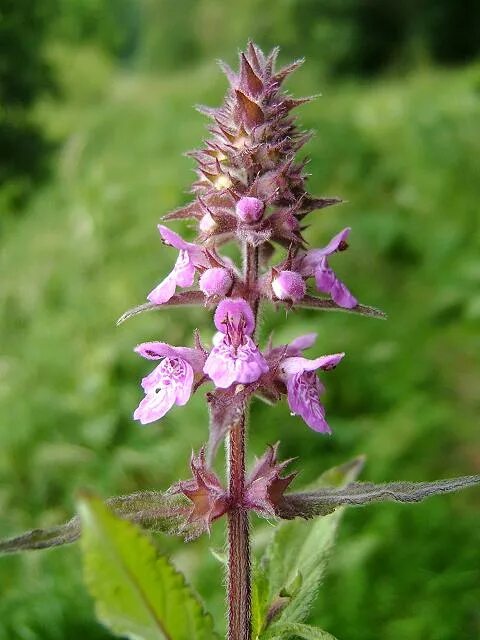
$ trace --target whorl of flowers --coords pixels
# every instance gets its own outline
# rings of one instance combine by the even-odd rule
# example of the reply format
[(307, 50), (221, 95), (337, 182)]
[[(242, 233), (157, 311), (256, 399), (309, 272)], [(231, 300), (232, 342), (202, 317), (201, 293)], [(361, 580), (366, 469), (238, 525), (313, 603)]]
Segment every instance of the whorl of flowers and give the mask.
[[(207, 395), (211, 417), (208, 459), (212, 459), (213, 453), (247, 400), (255, 395), (273, 403), (286, 396), (291, 413), (300, 416), (311, 429), (323, 433), (331, 433), (320, 398), (325, 388), (316, 373), (334, 368), (345, 355), (341, 353), (307, 359), (302, 352), (314, 344), (315, 334), (300, 337), (288, 344), (261, 346), (256, 335), (259, 308), (266, 302), (291, 309), (302, 307), (348, 310), (367, 315), (382, 315), (374, 309), (361, 305), (332, 269), (337, 254), (346, 250), (350, 228), (341, 230), (321, 248), (309, 248), (303, 221), (309, 213), (341, 202), (337, 197), (313, 197), (306, 189), (305, 160), (296, 161), (296, 154), (311, 136), (297, 126), (293, 110), (313, 98), (294, 99), (283, 90), (283, 82), (302, 62), (298, 61), (276, 70), (277, 49), (266, 56), (251, 42), (245, 53), (241, 53), (238, 73), (221, 62), (230, 86), (220, 108), (198, 107), (210, 118), (209, 135), (203, 147), (188, 154), (197, 162), (197, 179), (191, 188), (195, 198), (191, 203), (164, 216), (165, 221), (193, 219), (197, 227), (197, 238), (191, 243), (162, 223), (158, 228), (163, 244), (178, 250), (172, 271), (148, 294), (149, 303), (131, 312), (167, 305), (204, 305), (214, 310), (215, 333), (208, 348), (196, 334), (193, 347), (174, 347), (160, 341), (138, 345), (136, 351), (145, 358), (159, 361), (155, 369), (141, 381), (145, 396), (134, 413), (135, 419), (145, 424), (161, 419), (175, 404), (184, 405), (195, 391), (204, 385), (212, 387)], [(202, 453), (192, 466), (196, 480), (178, 485), (194, 503), (192, 514), (201, 514), (206, 526), (227, 508), (228, 504)], [(267, 478), (278, 477), (278, 466), (264, 462), (258, 468), (246, 494), (252, 496), (252, 507), (262, 513), (274, 513), (275, 501), (289, 482), (277, 481), (274, 490), (269, 490)], [(244, 256), (241, 268), (220, 252), (227, 242), (239, 242)], [(276, 244), (287, 250), (282, 260), (271, 264)], [(213, 487), (211, 504), (203, 499), (200, 510), (198, 494), (203, 496), (208, 486)], [(200, 477), (209, 479), (199, 494), (197, 489)]]

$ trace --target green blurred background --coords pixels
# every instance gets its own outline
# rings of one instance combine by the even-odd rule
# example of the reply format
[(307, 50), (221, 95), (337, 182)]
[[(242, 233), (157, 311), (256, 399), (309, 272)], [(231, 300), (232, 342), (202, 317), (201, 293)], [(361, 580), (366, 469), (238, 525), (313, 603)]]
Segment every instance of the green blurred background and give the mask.
[[(425, 480), (480, 472), (479, 404), (480, 238), (480, 4), (460, 1), (246, 0), (235, 5), (211, 0), (5, 0), (0, 6), (0, 263), (1, 267), (0, 442), (0, 535), (7, 536), (35, 526), (50, 526), (71, 516), (76, 490), (87, 485), (105, 496), (167, 485), (187, 474), (187, 457), (206, 439), (207, 417), (202, 394), (149, 428), (139, 428), (130, 417), (142, 394), (137, 382), (150, 368), (131, 351), (136, 342), (157, 338), (176, 344), (187, 343), (195, 326), (209, 339), (212, 321), (202, 310), (147, 314), (116, 328), (115, 319), (127, 308), (141, 302), (174, 261), (174, 252), (162, 248), (155, 227), (161, 215), (187, 201), (193, 163), (181, 153), (198, 145), (205, 134), (205, 120), (191, 106), (196, 103), (219, 104), (227, 84), (214, 63), (219, 56), (234, 64), (237, 50), (252, 36), (262, 47), (281, 45), (281, 62), (306, 55), (307, 63), (288, 84), (295, 95), (322, 93), (323, 97), (298, 111), (303, 127), (318, 130), (308, 149), (313, 193), (343, 196), (349, 204), (312, 215), (308, 237), (313, 245), (324, 244), (340, 227), (352, 225), (351, 247), (334, 266), (362, 302), (383, 308), (390, 315), (387, 323), (348, 315), (308, 312), (264, 314), (262, 336), (274, 329), (277, 341), (317, 329), (318, 354), (346, 350), (347, 358), (337, 370), (328, 374), (326, 404), (334, 435), (330, 439), (314, 434), (282, 404), (274, 408), (253, 404), (249, 458), (280, 438), (283, 457), (298, 456), (299, 487), (327, 468), (362, 452), (369, 456), (363, 479), (378, 481), (397, 479)], [(480, 538), (478, 490), (435, 499), (420, 506), (382, 505), (347, 512), (312, 619), (342, 640), (469, 640), (480, 637)], [(109, 636), (97, 623), (82, 583), (78, 547), (0, 559), (0, 640), (101, 639)], [(223, 624), (224, 597), (221, 567), (207, 549), (221, 546), (223, 525), (217, 522), (212, 537), (188, 545), (160, 538)]]

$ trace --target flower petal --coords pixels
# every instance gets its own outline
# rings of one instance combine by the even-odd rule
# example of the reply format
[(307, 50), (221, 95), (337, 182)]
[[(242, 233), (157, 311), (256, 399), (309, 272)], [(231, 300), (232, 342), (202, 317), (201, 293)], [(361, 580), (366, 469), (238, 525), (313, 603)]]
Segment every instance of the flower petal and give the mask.
[(322, 255), (328, 256), (337, 251), (345, 244), (348, 238), (351, 228), (347, 227), (334, 236), (327, 245), (318, 251), (322, 252)]
[(336, 354), (321, 356), (312, 360), (302, 357), (288, 357), (282, 362), (281, 369), (282, 373), (287, 377), (305, 372), (314, 371), (318, 369), (328, 370), (337, 366), (337, 365), (345, 355), (344, 353), (338, 353)]
[(147, 299), (151, 302), (155, 304), (162, 304), (168, 301), (175, 294), (176, 286), (176, 275), (174, 269), (167, 277), (148, 294)]
[(358, 303), (358, 301), (351, 293), (345, 285), (341, 280), (337, 278), (335, 283), (332, 288), (330, 294), (335, 303), (344, 308), (350, 309), (356, 307)]
[(185, 250), (187, 251), (193, 247), (197, 247), (192, 243), (186, 241), (178, 234), (172, 230), (168, 227), (164, 225), (158, 224), (158, 229), (163, 241), (167, 244), (174, 247), (179, 250)]
[(187, 362), (183, 361), (183, 374), (181, 382), (179, 381), (175, 386), (176, 393), (175, 398), (175, 403), (180, 406), (184, 406), (188, 401), (191, 398), (194, 377), (194, 373), (192, 368)]
[(173, 272), (175, 275), (177, 285), (183, 287), (188, 287), (193, 284), (195, 275), (195, 267), (188, 251), (184, 250), (181, 250), (174, 266)]
[(228, 344), (226, 337), (220, 341), (218, 339), (218, 334), (216, 334), (215, 339), (216, 344), (212, 349), (205, 363), (204, 371), (213, 381), (218, 388), (227, 388), (235, 382), (247, 384), (258, 380), (260, 376), (267, 372), (269, 368), (267, 363), (263, 356), (249, 336), (245, 336), (244, 343), (235, 349), (232, 345)]
[(139, 420), (141, 424), (148, 424), (162, 418), (171, 408), (175, 402), (175, 390), (171, 387), (160, 390), (158, 393), (152, 392), (147, 394), (135, 411), (133, 416), (135, 420)]
[(313, 275), (321, 259), (326, 257), (339, 250), (344, 246), (346, 242), (351, 229), (350, 227), (347, 227), (333, 237), (325, 247), (308, 251), (300, 260), (299, 264), (301, 275), (308, 276)]
[(225, 333), (226, 329), (225, 321), (228, 320), (237, 327), (242, 318), (245, 323), (244, 332), (251, 335), (255, 328), (255, 321), (252, 309), (248, 303), (243, 298), (226, 298), (219, 303), (214, 315), (214, 322), (218, 331)]
[(315, 431), (323, 433), (331, 433), (331, 430), (325, 418), (325, 410), (319, 399), (319, 394), (323, 392), (323, 387), (314, 372), (305, 372), (290, 377), (287, 382), (288, 402), (292, 413), (301, 416), (308, 426)]
[(288, 352), (294, 352), (301, 351), (307, 349), (313, 345), (317, 337), (317, 333), (314, 332), (307, 334), (298, 337), (291, 341), (288, 346)]
[(200, 349), (196, 349), (185, 347), (175, 347), (166, 343), (153, 341), (139, 344), (133, 350), (143, 357), (150, 360), (157, 360), (165, 357), (172, 358), (180, 358), (189, 363), (195, 372), (201, 372), (205, 361), (205, 353)]
[(318, 264), (315, 273), (315, 277), (316, 285), (319, 291), (330, 294), (335, 303), (344, 308), (354, 308), (358, 303), (357, 299), (353, 296), (345, 285), (336, 275), (329, 265), (327, 260), (324, 256)]

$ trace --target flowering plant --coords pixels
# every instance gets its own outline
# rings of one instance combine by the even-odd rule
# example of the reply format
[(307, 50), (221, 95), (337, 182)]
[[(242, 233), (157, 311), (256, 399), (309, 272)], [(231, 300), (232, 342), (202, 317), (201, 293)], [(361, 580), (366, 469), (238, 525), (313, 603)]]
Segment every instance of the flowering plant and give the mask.
[[(313, 197), (306, 189), (305, 162), (296, 161), (296, 154), (311, 135), (300, 130), (291, 111), (312, 98), (294, 99), (282, 90), (285, 79), (301, 64), (301, 60), (276, 70), (277, 49), (266, 55), (250, 42), (236, 72), (221, 63), (230, 85), (221, 108), (200, 108), (211, 120), (209, 138), (202, 148), (191, 153), (197, 164), (197, 180), (193, 186), (194, 201), (164, 217), (164, 221), (193, 219), (198, 227), (195, 242), (187, 241), (164, 224), (157, 226), (163, 243), (179, 252), (171, 271), (147, 296), (148, 302), (125, 313), (119, 322), (145, 311), (196, 305), (212, 310), (215, 331), (209, 347), (196, 331), (191, 346), (173, 346), (160, 340), (139, 344), (134, 351), (157, 365), (140, 381), (144, 395), (132, 417), (143, 425), (162, 419), (176, 405), (183, 406), (202, 386), (208, 386), (209, 434), (204, 447), (190, 458), (191, 478), (177, 482), (165, 491), (147, 491), (102, 501), (86, 493), (79, 499), (79, 514), (63, 526), (47, 530), (35, 530), (0, 543), (1, 552), (51, 547), (76, 540), (82, 532), (86, 579), (97, 604), (98, 617), (116, 634), (134, 638), (165, 638), (175, 640), (217, 637), (211, 617), (205, 613), (197, 597), (170, 563), (135, 527), (179, 535), (189, 541), (209, 531), (212, 523), (225, 516), (227, 523), (228, 638), (232, 640), (256, 638), (329, 638), (329, 634), (305, 624), (343, 506), (386, 500), (417, 502), (436, 493), (454, 491), (480, 482), (478, 475), (426, 483), (394, 482), (379, 485), (355, 481), (363, 464), (362, 457), (324, 474), (318, 482), (301, 493), (289, 491), (296, 475), (285, 471), (291, 460), (279, 461), (279, 443), (269, 445), (248, 473), (245, 466), (249, 402), (254, 396), (272, 404), (286, 398), (291, 413), (300, 416), (313, 432), (331, 433), (321, 399), (327, 372), (341, 363), (344, 352), (308, 358), (303, 353), (315, 344), (316, 334), (301, 335), (287, 344), (259, 344), (257, 332), (259, 314), (266, 303), (292, 311), (298, 308), (342, 311), (383, 319), (383, 312), (360, 303), (333, 270), (338, 254), (348, 249), (349, 227), (339, 231), (323, 248), (309, 248), (304, 220), (310, 213), (340, 203), (337, 197)], [(249, 515), (251, 511), (277, 522), (274, 538), (260, 563), (252, 560)], [(224, 483), (212, 468), (220, 444), (226, 440), (228, 482)], [(240, 246), (243, 260), (237, 265), (221, 251), (225, 244), (234, 242)], [(283, 256), (274, 260), (278, 246), (284, 250)]]

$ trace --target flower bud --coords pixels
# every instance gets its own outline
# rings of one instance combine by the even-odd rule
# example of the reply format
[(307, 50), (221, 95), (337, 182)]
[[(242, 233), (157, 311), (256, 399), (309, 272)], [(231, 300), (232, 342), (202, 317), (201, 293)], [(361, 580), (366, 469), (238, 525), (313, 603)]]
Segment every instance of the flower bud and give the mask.
[(207, 269), (199, 279), (199, 286), (202, 292), (207, 296), (225, 296), (231, 288), (233, 282), (233, 278), (231, 274), (227, 269), (220, 267)]
[(200, 230), (204, 233), (209, 233), (213, 231), (217, 225), (216, 221), (213, 218), (209, 212), (204, 214), (199, 223)]
[(252, 224), (260, 220), (264, 211), (264, 203), (256, 197), (242, 197), (236, 205), (236, 213), (239, 220), (247, 224)]
[(302, 276), (298, 273), (293, 271), (286, 270), (280, 272), (272, 281), (272, 288), (276, 297), (281, 300), (290, 300), (294, 302), (298, 302), (305, 296), (306, 290), (306, 286)]

